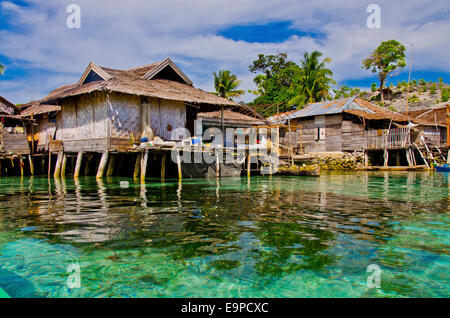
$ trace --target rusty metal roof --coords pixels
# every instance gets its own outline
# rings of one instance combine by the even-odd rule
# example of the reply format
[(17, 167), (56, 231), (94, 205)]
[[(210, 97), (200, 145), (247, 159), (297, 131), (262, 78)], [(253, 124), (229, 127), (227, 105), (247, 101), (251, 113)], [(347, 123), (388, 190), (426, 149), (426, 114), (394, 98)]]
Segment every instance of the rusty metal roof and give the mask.
[(311, 104), (300, 110), (291, 111), (279, 114), (274, 115), (266, 119), (270, 122), (277, 124), (281, 124), (291, 119), (309, 117), (324, 115), (337, 114), (344, 112), (344, 111), (357, 110), (369, 113), (374, 113), (373, 111), (361, 105), (356, 101), (354, 97), (336, 100), (320, 102)]

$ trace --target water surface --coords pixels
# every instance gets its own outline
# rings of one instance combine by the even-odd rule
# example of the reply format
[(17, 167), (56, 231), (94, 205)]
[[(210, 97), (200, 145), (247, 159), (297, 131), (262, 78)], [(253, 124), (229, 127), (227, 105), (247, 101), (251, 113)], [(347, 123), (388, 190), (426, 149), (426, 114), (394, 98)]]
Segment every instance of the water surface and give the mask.
[[(100, 180), (89, 178), (57, 180), (44, 178), (0, 178), (0, 287), (12, 297), (448, 297), (450, 289), (450, 264), (449, 175), (425, 172), (343, 172), (325, 174), (318, 178), (284, 176), (241, 178), (175, 180), (148, 180), (145, 186), (123, 177)], [(380, 289), (367, 287), (367, 266), (376, 263), (382, 269)], [(67, 283), (72, 263), (80, 266), (81, 287), (69, 289)], [(121, 181), (129, 181), (129, 187), (125, 187)]]

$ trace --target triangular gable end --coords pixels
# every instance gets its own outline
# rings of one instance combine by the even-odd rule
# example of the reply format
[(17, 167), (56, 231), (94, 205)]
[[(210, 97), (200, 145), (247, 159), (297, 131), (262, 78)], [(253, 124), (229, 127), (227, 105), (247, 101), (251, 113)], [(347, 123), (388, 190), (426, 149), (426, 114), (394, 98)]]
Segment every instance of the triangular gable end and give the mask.
[(169, 57), (163, 61), (156, 67), (151, 70), (142, 77), (145, 79), (165, 79), (178, 81), (188, 85), (192, 85), (193, 83), (176, 65)]
[(87, 83), (95, 81), (104, 80), (108, 80), (112, 78), (110, 74), (107, 73), (107, 72), (97, 65), (95, 63), (91, 62), (88, 66), (80, 79), (78, 83), (78, 86), (80, 86)]

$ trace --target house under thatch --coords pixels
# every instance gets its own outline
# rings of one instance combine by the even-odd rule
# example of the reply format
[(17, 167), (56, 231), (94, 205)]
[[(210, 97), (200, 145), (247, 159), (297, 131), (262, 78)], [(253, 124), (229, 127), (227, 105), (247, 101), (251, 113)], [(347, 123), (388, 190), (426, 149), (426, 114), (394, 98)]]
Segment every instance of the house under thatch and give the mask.
[(241, 108), (234, 102), (196, 88), (192, 86), (192, 82), (169, 58), (163, 61), (126, 70), (119, 70), (103, 67), (90, 63), (78, 83), (64, 86), (53, 91), (38, 103), (47, 105), (52, 104), (60, 106), (62, 110), (57, 113), (55, 138), (62, 141), (65, 152), (92, 151), (120, 151), (129, 146), (130, 138), (151, 137), (158, 136), (164, 140), (173, 140), (172, 132), (177, 128), (186, 127), (194, 136), (194, 123), (197, 113), (207, 111), (219, 110), (223, 107), (230, 108)]
[(290, 146), (300, 143), (306, 152), (335, 152), (372, 151), (403, 150), (408, 149), (415, 140), (420, 131), (421, 127), (427, 127), (435, 130), (439, 143), (446, 138), (445, 127), (433, 123), (419, 118), (414, 118), (398, 113), (390, 111), (385, 108), (372, 104), (360, 98), (347, 98), (338, 100), (321, 102), (309, 105), (302, 109), (274, 115), (268, 118), (269, 122), (276, 124), (301, 125), (301, 135), (287, 132), (281, 139), (282, 144)]
[(13, 157), (19, 155), (24, 155), (30, 153), (25, 127), (22, 118), (17, 114), (18, 108), (13, 104), (4, 98), (0, 96), (0, 157)]

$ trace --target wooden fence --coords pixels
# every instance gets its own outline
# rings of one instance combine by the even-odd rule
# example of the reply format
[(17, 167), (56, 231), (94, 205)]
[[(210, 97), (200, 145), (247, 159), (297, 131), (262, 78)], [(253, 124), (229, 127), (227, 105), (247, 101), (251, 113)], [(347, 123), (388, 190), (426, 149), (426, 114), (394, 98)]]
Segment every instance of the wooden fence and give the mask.
[(366, 149), (393, 149), (404, 148), (408, 147), (411, 143), (410, 136), (410, 128), (394, 128), (389, 130), (388, 129), (372, 130), (367, 131), (365, 137), (365, 143)]

